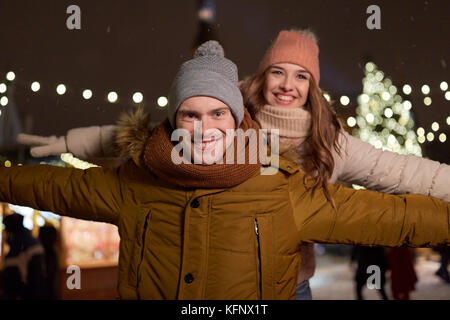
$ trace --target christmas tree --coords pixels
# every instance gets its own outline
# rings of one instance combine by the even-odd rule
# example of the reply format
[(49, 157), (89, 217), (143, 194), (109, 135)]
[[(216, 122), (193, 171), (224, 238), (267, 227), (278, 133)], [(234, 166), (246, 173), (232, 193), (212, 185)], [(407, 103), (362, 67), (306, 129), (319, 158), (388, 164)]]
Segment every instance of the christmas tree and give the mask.
[(363, 79), (363, 93), (358, 96), (358, 106), (356, 109), (356, 123), (357, 127), (353, 130), (352, 134), (364, 141), (371, 144), (375, 147), (401, 154), (410, 154), (418, 156), (422, 156), (421, 148), (419, 144), (417, 135), (414, 131), (414, 124), (413, 115), (411, 111), (411, 102), (402, 98), (398, 93), (397, 87), (392, 83), (391, 79), (387, 78), (382, 71), (378, 70), (376, 65), (372, 62), (368, 62), (365, 66), (365, 76)]

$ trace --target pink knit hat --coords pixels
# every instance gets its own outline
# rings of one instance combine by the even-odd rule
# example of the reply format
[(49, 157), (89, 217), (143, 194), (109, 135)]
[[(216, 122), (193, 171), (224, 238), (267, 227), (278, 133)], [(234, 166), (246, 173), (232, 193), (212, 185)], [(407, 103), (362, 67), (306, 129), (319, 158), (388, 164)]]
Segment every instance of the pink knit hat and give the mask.
[(275, 40), (266, 52), (260, 64), (259, 69), (260, 73), (265, 72), (268, 67), (278, 63), (290, 63), (298, 65), (304, 68), (311, 73), (316, 84), (318, 85), (320, 80), (319, 59), (318, 57), (319, 53), (319, 49), (316, 43), (307, 37), (295, 31), (281, 31)]

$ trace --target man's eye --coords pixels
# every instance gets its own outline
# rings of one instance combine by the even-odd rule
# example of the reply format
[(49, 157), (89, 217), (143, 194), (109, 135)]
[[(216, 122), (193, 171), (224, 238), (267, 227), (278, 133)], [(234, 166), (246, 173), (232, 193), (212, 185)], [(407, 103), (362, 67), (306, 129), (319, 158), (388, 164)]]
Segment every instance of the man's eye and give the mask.
[(191, 119), (195, 117), (195, 115), (193, 114), (187, 114), (186, 117)]
[(216, 115), (218, 117), (222, 116), (224, 113), (225, 112), (216, 112), (215, 116)]

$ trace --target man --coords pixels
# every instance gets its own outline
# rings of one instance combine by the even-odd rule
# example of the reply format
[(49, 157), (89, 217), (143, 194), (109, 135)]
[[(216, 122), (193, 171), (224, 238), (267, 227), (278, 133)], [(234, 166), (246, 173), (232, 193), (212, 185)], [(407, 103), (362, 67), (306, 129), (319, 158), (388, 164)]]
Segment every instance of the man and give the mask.
[[(207, 42), (199, 48), (195, 58), (184, 63), (176, 77), (171, 90), (168, 119), (148, 133), (147, 121), (138, 121), (132, 125), (133, 117), (122, 120), (123, 130), (118, 139), (132, 160), (116, 169), (94, 168), (83, 170), (47, 166), (0, 168), (0, 200), (29, 206), (78, 218), (107, 222), (118, 225), (121, 239), (119, 265), (119, 296), (128, 299), (295, 299), (296, 278), (301, 257), (300, 242), (318, 242), (394, 246), (409, 244), (414, 246), (447, 245), (449, 234), (449, 203), (420, 195), (404, 195), (396, 196), (329, 186), (336, 205), (335, 211), (321, 191), (311, 193), (302, 183), (304, 174), (298, 166), (280, 157), (278, 169), (274, 175), (263, 175), (260, 168), (269, 166), (259, 162), (208, 163), (192, 164), (173, 161), (175, 144), (171, 139), (174, 129), (193, 130), (192, 120), (201, 120), (203, 133), (211, 129), (216, 132), (213, 139), (209, 134), (196, 145), (195, 136), (188, 144), (193, 149), (215, 151), (211, 153), (213, 160), (224, 159), (230, 150), (239, 151), (236, 140), (227, 144), (226, 129), (259, 130), (243, 107), (241, 96), (237, 86), (237, 67), (224, 57), (222, 48), (215, 42)], [(259, 149), (248, 137), (243, 148), (246, 160)], [(234, 152), (235, 159), (243, 155)], [(195, 150), (190, 159), (195, 160)]]

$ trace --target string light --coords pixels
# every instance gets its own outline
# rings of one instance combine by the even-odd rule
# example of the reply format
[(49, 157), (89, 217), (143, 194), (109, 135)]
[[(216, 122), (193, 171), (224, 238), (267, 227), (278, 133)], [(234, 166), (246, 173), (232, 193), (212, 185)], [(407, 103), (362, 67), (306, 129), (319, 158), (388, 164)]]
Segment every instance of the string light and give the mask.
[(168, 102), (168, 99), (164, 96), (162, 96), (158, 98), (157, 103), (160, 107), (164, 107), (167, 106)]
[(449, 101), (450, 101), (450, 91), (447, 91), (445, 94), (445, 99)]
[(404, 109), (408, 111), (411, 110), (412, 106), (412, 103), (410, 101), (406, 100), (403, 102), (403, 105)]
[(426, 140), (424, 136), (420, 136), (417, 138), (419, 143), (423, 144)]
[(427, 85), (423, 85), (421, 88), (421, 90), (424, 95), (428, 95), (430, 92), (430, 87)]
[(59, 84), (56, 89), (56, 90), (59, 95), (63, 95), (66, 91), (66, 88), (64, 84)]
[(138, 92), (137, 92), (133, 94), (133, 98), (132, 96), (134, 102), (137, 103), (141, 103), (143, 101), (143, 97), (142, 93)]
[(6, 76), (7, 80), (12, 81), (15, 79), (15, 73), (11, 71), (9, 72), (8, 72)]
[(434, 131), (438, 131), (439, 129), (439, 124), (437, 122), (433, 122), (431, 126), (432, 130)]
[(356, 124), (356, 119), (353, 117), (351, 116), (347, 118), (347, 123), (349, 127), (354, 127)]
[(410, 85), (406, 84), (405, 84), (402, 89), (404, 94), (409, 95), (412, 91), (412, 89)]
[(434, 140), (434, 134), (431, 132), (429, 132), (426, 136), (427, 140), (431, 142)]
[(107, 97), (109, 102), (114, 103), (117, 101), (118, 97), (117, 93), (113, 91), (111, 92), (109, 92)]
[(7, 88), (6, 84), (2, 83), (0, 83), (0, 93), (5, 93), (7, 89)]
[(332, 101), (331, 100), (331, 98), (329, 94), (328, 93), (324, 93), (323, 95), (328, 102)]
[(420, 127), (419, 127), (416, 132), (417, 132), (418, 137), (419, 136), (423, 136), (425, 135), (425, 131), (424, 128)]
[(89, 89), (85, 89), (82, 94), (84, 99), (88, 100), (89, 99), (91, 98), (93, 94), (91, 90)]
[(347, 96), (343, 95), (345, 96), (341, 96), (340, 101), (340, 102), (343, 106), (347, 106), (349, 104), (350, 100)]
[(430, 106), (432, 102), (431, 98), (429, 97), (425, 97), (424, 99), (424, 103), (426, 106)]
[(4, 96), (0, 98), (0, 105), (2, 106), (6, 106), (8, 103), (8, 98), (5, 96)]
[(35, 92), (39, 91), (40, 87), (40, 86), (39, 82), (36, 81), (32, 83), (31, 85), (31, 89), (34, 93)]
[(446, 91), (448, 88), (448, 83), (446, 81), (442, 81), (440, 84), (440, 88), (442, 91)]
[(446, 135), (445, 133), (441, 133), (439, 136), (439, 141), (443, 143), (445, 142), (447, 138), (446, 139)]

